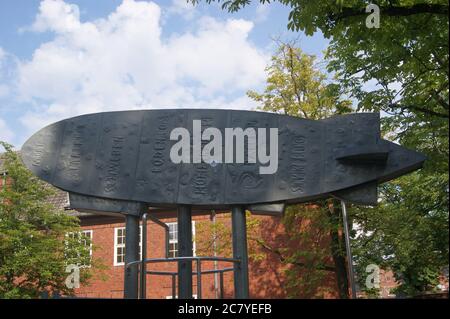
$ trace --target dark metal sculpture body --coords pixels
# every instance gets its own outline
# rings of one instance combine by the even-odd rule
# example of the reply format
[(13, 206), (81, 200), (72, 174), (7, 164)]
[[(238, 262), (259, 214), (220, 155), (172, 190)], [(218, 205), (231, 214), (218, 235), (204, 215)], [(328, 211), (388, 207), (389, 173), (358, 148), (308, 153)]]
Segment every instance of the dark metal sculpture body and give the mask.
[[(338, 116), (326, 120), (316, 121), (260, 112), (213, 110), (150, 110), (103, 113), (86, 115), (58, 122), (43, 129), (30, 138), (23, 147), (23, 161), (40, 178), (70, 193), (119, 201), (146, 203), (152, 206), (173, 207), (179, 205), (192, 205), (200, 207), (228, 208), (233, 204), (296, 203), (333, 195), (364, 204), (376, 204), (376, 194), (377, 184), (391, 179), (420, 167), (424, 159), (422, 155), (380, 138), (379, 115), (367, 113)], [(171, 129), (184, 126), (192, 133), (192, 123), (193, 119), (202, 120), (203, 128), (216, 127), (222, 131), (226, 128), (275, 127), (279, 129), (278, 171), (274, 174), (262, 175), (258, 172), (259, 164), (173, 164), (168, 156), (175, 141), (169, 139)]]
[[(183, 109), (113, 112), (85, 115), (58, 122), (43, 129), (31, 137), (22, 147), (22, 157), (25, 164), (35, 175), (55, 186), (69, 192), (71, 208), (83, 211), (121, 213), (126, 216), (126, 264), (137, 264), (139, 225), (138, 220), (151, 206), (162, 209), (178, 208), (180, 257), (178, 268), (178, 296), (189, 299), (192, 295), (192, 257), (192, 246), (191, 219), (193, 211), (223, 209), (232, 210), (233, 244), (234, 266), (235, 295), (239, 298), (248, 298), (248, 268), (245, 217), (245, 210), (270, 215), (282, 213), (286, 204), (303, 202), (333, 196), (349, 202), (368, 205), (376, 205), (378, 184), (420, 168), (425, 159), (423, 155), (406, 149), (394, 143), (381, 139), (379, 115), (370, 113), (349, 114), (316, 121), (260, 112), (216, 110)], [(202, 128), (215, 127), (223, 133), (226, 128), (278, 128), (278, 170), (273, 174), (260, 175), (258, 163), (172, 163), (169, 154), (176, 141), (170, 141), (171, 129), (184, 127), (193, 136), (193, 120), (201, 120)], [(138, 268), (125, 267), (125, 298), (136, 298), (138, 291)], [(200, 265), (197, 259), (197, 286), (201, 294)], [(141, 296), (145, 296), (145, 288), (141, 287)], [(225, 144), (221, 151), (225, 154)]]

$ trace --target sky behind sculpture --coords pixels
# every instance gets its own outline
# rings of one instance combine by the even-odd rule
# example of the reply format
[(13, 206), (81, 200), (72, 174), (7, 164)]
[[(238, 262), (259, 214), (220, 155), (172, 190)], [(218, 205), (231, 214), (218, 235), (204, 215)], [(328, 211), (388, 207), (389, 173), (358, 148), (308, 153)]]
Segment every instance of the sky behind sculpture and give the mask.
[(299, 37), (302, 48), (307, 52), (321, 56), (328, 42), (319, 35), (309, 38), (299, 33), (289, 33), (286, 28), (288, 9), (278, 4), (263, 6), (255, 4), (236, 14), (228, 14), (217, 7), (201, 4), (197, 7), (186, 4), (184, 0), (162, 1), (155, 2), (128, 0), (121, 1), (51, 0), (37, 1), (0, 1), (0, 139), (6, 140), (19, 147), (31, 133), (54, 121), (81, 114), (113, 110), (176, 107), (252, 109), (256, 106), (245, 94), (246, 90), (262, 88), (266, 75), (264, 70), (274, 49), (271, 37)]

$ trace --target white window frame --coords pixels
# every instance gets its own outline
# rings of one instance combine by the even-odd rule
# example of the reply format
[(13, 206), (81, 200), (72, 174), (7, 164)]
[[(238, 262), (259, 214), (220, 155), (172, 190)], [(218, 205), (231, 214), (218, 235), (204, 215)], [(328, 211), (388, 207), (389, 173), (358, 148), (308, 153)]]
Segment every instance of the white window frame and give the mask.
[[(195, 221), (192, 221), (192, 228), (193, 248), (193, 256), (196, 256), (196, 237), (195, 239), (196, 231), (196, 226)], [(176, 243), (178, 244), (178, 237), (177, 235), (177, 240), (170, 240), (169, 238), (169, 246), (170, 248), (170, 244)], [(168, 226), (178, 224), (177, 222), (170, 222), (165, 224)], [(172, 256), (169, 251), (169, 257), (173, 257)], [(177, 253), (178, 251), (178, 246), (177, 247)]]
[[(93, 230), (91, 229), (87, 230), (82, 230), (79, 232), (77, 233), (83, 234), (85, 237), (88, 232), (90, 241), (89, 248), (90, 261), (89, 265), (81, 265), (78, 267), (83, 268), (89, 268), (91, 267), (93, 248)], [(75, 234), (74, 232), (69, 232), (64, 236), (68, 237)]]
[[(178, 237), (177, 235), (177, 240), (174, 240), (170, 239), (170, 232), (169, 234), (169, 248), (168, 246), (169, 251), (168, 254), (170, 258), (173, 258), (174, 257), (171, 252), (170, 249), (170, 244), (174, 244), (174, 243), (178, 244)], [(170, 226), (177, 225), (177, 222), (172, 222), (170, 223), (166, 223), (166, 224), (169, 228), (169, 233), (170, 231)], [(177, 247), (177, 253), (178, 251), (178, 245)]]
[[(114, 256), (113, 265), (116, 266), (124, 266), (125, 262), (117, 262), (117, 249), (121, 247), (125, 248), (125, 241), (124, 243), (119, 245), (117, 241), (118, 237), (118, 230), (121, 229), (125, 230), (125, 227), (123, 226), (121, 227), (115, 227), (114, 230)], [(139, 255), (140, 253), (139, 259), (143, 258), (142, 257), (142, 225), (139, 226), (140, 231), (139, 246)]]

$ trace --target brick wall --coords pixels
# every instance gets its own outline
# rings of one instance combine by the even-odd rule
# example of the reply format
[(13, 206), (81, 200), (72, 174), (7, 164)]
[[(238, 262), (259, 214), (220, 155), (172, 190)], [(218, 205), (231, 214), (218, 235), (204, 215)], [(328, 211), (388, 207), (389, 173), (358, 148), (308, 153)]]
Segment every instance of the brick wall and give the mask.
[[(76, 294), (81, 297), (123, 298), (123, 284), (124, 266), (114, 266), (114, 228), (119, 227), (124, 227), (124, 222), (120, 220), (112, 221), (105, 219), (97, 218), (95, 222), (87, 222), (82, 220), (82, 229), (93, 231), (93, 242), (94, 246), (93, 255), (94, 260), (101, 261), (105, 269), (101, 271), (94, 271), (95, 275), (89, 286), (84, 286), (76, 290)], [(267, 253), (264, 259), (256, 261), (250, 261), (249, 267), (250, 287), (250, 298), (286, 298), (285, 279), (282, 263), (276, 255)], [(164, 229), (149, 220), (147, 234), (147, 258), (153, 258), (164, 257), (165, 241)], [(147, 275), (147, 298), (165, 298), (172, 295), (171, 276), (165, 276)], [(279, 218), (260, 216), (265, 228), (271, 230), (262, 235), (272, 237), (265, 240), (282, 240), (282, 230), (280, 226)], [(214, 274), (202, 275), (202, 298), (216, 298), (216, 292), (214, 288)], [(232, 271), (224, 274), (224, 294), (226, 298), (232, 298), (234, 294)], [(148, 270), (165, 271), (177, 271), (176, 263), (164, 263), (160, 264), (148, 264)], [(325, 296), (331, 298), (336, 297), (336, 291), (334, 273), (326, 278), (326, 285), (329, 291)], [(209, 222), (209, 216), (198, 216), (193, 218), (197, 226), (201, 222)], [(230, 220), (228, 214), (221, 214), (216, 217), (226, 224)], [(202, 270), (214, 269), (213, 262), (203, 262)], [(217, 268), (231, 267), (229, 263), (220, 262)], [(196, 277), (193, 276), (193, 294), (196, 294)], [(176, 222), (176, 219), (162, 219), (163, 222)], [(101, 279), (101, 274), (106, 277), (106, 281)]]

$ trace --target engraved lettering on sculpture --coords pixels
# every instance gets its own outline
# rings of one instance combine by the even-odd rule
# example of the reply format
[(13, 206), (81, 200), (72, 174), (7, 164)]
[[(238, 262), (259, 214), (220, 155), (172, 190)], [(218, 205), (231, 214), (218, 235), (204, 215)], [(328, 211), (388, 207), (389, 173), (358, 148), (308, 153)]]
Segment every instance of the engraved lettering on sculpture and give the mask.
[(73, 141), (69, 160), (68, 169), (68, 174), (71, 179), (75, 182), (80, 181), (81, 177), (80, 172), (81, 168), (82, 148), (83, 145), (82, 140), (82, 132), (85, 126), (78, 126), (75, 131), (73, 137)]
[(105, 178), (105, 192), (114, 192), (117, 188), (117, 182), (120, 170), (120, 166), (122, 158), (122, 151), (124, 144), (125, 138), (118, 136), (113, 138), (112, 149), (111, 148), (110, 157), (107, 166), (107, 174)]
[(40, 166), (42, 161), (42, 159), (44, 152), (45, 147), (44, 144), (40, 143), (37, 143), (34, 148), (33, 150), (32, 157), (33, 160), (32, 163), (33, 166)]
[(297, 192), (304, 193), (305, 189), (306, 165), (305, 150), (306, 152), (306, 138), (303, 136), (297, 136), (293, 139), (292, 146), (290, 152), (289, 178), (290, 188), (291, 192)]
[(165, 161), (164, 151), (165, 151), (167, 144), (167, 132), (168, 128), (169, 116), (165, 115), (158, 118), (158, 129), (155, 136), (155, 141), (153, 147), (154, 153), (152, 157), (152, 173), (160, 173), (164, 167)]

